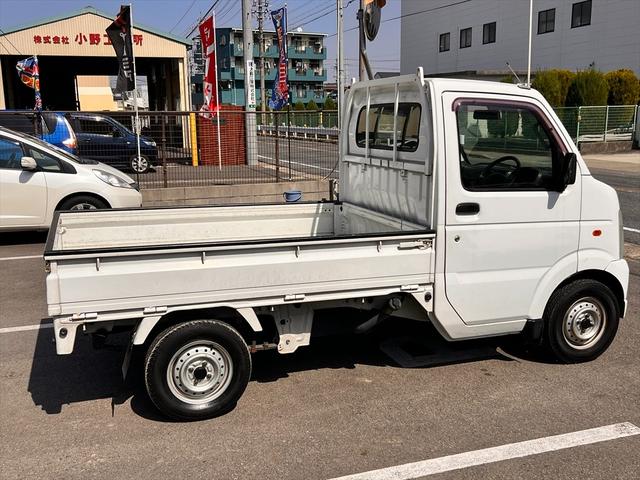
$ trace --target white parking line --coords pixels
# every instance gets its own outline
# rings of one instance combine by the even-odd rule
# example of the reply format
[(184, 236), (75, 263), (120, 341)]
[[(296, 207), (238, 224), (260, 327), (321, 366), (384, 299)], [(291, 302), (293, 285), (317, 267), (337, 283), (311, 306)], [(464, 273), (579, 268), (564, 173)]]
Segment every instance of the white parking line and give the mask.
[(4, 257), (0, 258), (0, 261), (4, 261), (17, 260), (30, 259), (41, 258), (44, 256), (40, 255), (30, 255), (26, 256), (20, 256), (8, 257)]
[(43, 323), (45, 324), (40, 324), (21, 326), (0, 328), (0, 334), (11, 333), (26, 331), (53, 328), (53, 323)]
[(331, 480), (408, 480), (444, 472), (533, 455), (622, 438), (640, 434), (640, 428), (631, 423), (626, 422), (596, 428), (568, 433), (478, 450), (412, 463), (335, 478)]
[(629, 227), (624, 227), (622, 228), (626, 231), (629, 231), (635, 233), (640, 233), (640, 229), (633, 228)]

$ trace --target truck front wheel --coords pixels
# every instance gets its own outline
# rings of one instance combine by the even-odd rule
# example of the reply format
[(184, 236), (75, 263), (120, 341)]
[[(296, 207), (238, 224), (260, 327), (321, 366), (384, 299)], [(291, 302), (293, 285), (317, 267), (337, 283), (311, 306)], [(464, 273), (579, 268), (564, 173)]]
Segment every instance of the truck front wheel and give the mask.
[(251, 372), (251, 357), (245, 341), (235, 329), (224, 323), (213, 320), (195, 320), (172, 326), (160, 333), (150, 346), (145, 359), (145, 381), (148, 395), (157, 408), (166, 415), (177, 420), (198, 420), (212, 417), (225, 413), (233, 408), (247, 386)]
[(606, 350), (613, 340), (618, 329), (619, 319), (617, 313), (615, 296), (608, 287), (598, 281), (587, 279), (581, 279), (568, 284), (558, 289), (551, 297), (545, 311), (545, 342), (555, 357), (559, 360), (566, 363), (573, 363), (589, 361), (595, 359)]

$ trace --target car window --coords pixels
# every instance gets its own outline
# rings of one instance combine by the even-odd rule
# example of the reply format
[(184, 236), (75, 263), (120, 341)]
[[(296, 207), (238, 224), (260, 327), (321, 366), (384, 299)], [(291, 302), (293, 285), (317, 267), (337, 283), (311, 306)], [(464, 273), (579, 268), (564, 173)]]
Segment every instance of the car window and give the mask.
[(84, 133), (95, 134), (99, 135), (112, 136), (115, 129), (113, 125), (103, 120), (97, 120), (82, 118), (77, 119), (78, 124), (79, 123), (81, 131)]
[(21, 169), (21, 159), (23, 155), (23, 151), (19, 142), (5, 138), (0, 138), (0, 168), (7, 169)]
[(545, 127), (540, 121), (533, 107), (519, 106), (489, 102), (485, 104), (474, 100), (468, 104), (461, 103), (456, 109), (460, 155), (461, 180), (464, 188), (471, 190), (528, 190), (553, 189), (553, 179), (554, 165), (561, 154)]
[[(369, 133), (369, 147), (375, 149), (384, 149), (389, 150), (393, 149), (394, 103), (370, 105), (368, 119), (365, 106), (359, 112), (357, 125), (356, 140), (357, 147), (365, 147), (367, 128)], [(396, 121), (396, 146), (398, 151), (414, 152), (418, 147), (421, 108), (419, 104), (407, 103), (399, 103)]]
[(61, 172), (62, 168), (60, 162), (57, 158), (52, 155), (42, 151), (30, 147), (30, 154), (36, 162), (39, 168), (46, 172)]

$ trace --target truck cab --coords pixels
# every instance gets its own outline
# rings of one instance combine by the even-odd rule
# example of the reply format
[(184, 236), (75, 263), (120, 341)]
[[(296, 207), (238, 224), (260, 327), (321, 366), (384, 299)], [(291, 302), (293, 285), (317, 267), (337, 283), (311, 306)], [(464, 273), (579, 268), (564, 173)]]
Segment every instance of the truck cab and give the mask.
[(251, 368), (250, 352), (271, 347), (287, 354), (310, 343), (315, 322), (322, 321), (321, 310), (350, 308), (363, 311), (365, 320), (356, 328), (364, 332), (398, 316), (431, 323), (449, 341), (523, 333), (541, 344), (560, 362), (592, 361), (609, 347), (625, 312), (629, 269), (623, 257), (622, 222), (616, 191), (591, 176), (575, 145), (548, 103), (533, 89), (500, 83), (426, 78), (419, 73), (353, 84), (342, 108), (339, 197), (337, 201), (287, 205), (182, 208), (59, 214), (51, 230), (45, 255), (50, 271), (47, 280), (49, 312), (54, 318), (57, 353), (71, 353), (79, 326), (86, 332), (107, 332), (118, 327), (132, 329), (132, 345), (147, 349), (145, 368), (147, 391), (159, 410), (174, 418), (191, 419), (216, 415), (237, 401), (247, 383)]

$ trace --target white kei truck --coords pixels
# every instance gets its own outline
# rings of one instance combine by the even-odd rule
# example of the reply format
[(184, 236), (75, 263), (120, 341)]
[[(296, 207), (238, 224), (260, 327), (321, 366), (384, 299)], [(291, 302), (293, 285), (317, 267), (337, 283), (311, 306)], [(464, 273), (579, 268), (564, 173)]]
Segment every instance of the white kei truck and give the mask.
[(622, 218), (615, 190), (592, 177), (567, 131), (540, 93), (521, 86), (483, 81), (425, 78), (419, 68), (417, 74), (355, 83), (344, 101), (339, 149), (339, 194), (336, 201), (285, 204), (126, 209), (58, 213), (50, 230), (45, 251), (48, 312), (53, 319), (57, 354), (71, 354), (78, 332), (104, 336), (112, 332), (131, 331), (130, 350), (144, 348), (144, 378), (148, 395), (161, 412), (177, 420), (195, 420), (219, 415), (234, 407), (250, 380), (252, 351), (274, 348), (284, 355), (310, 343), (315, 323), (327, 318), (362, 319), (356, 328), (363, 331), (399, 317), (428, 322), (448, 341), (523, 333), (543, 345), (562, 363), (594, 360), (608, 348), (625, 313), (629, 270), (623, 255)]

